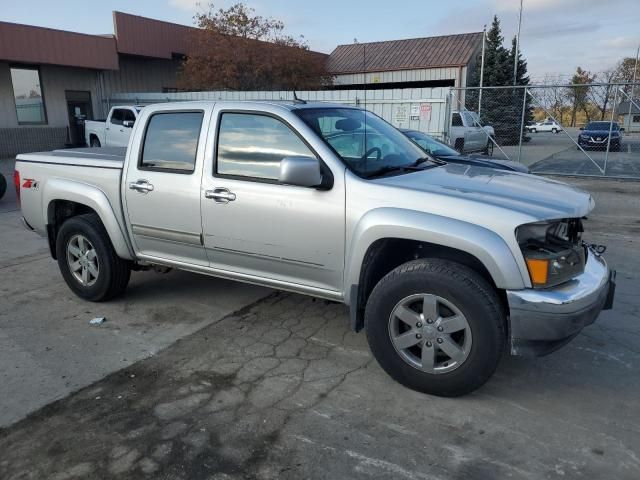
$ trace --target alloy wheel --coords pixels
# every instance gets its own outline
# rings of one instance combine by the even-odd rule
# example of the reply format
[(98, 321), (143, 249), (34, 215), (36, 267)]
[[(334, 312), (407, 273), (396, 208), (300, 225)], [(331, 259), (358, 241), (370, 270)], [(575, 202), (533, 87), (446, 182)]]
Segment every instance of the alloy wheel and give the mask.
[(67, 260), (70, 271), (76, 280), (82, 285), (86, 287), (94, 285), (98, 279), (100, 267), (96, 250), (90, 241), (83, 234), (75, 234), (69, 241), (67, 245)]
[(402, 359), (411, 366), (426, 373), (435, 374), (447, 373), (461, 366), (467, 360), (472, 344), (472, 336), (469, 324), (465, 316), (453, 303), (439, 296), (431, 294), (416, 294), (403, 298), (394, 308), (389, 319), (389, 333), (392, 344)]

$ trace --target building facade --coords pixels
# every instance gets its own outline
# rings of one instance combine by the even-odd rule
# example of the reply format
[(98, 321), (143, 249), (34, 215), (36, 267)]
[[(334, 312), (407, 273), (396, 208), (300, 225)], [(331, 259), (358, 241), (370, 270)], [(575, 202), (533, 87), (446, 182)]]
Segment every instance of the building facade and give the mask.
[(114, 12), (114, 35), (89, 35), (32, 26), (0, 22), (0, 158), (28, 151), (46, 150), (83, 143), (83, 120), (104, 118), (108, 109), (107, 99), (120, 92), (151, 92), (174, 91), (181, 62), (188, 50), (190, 34), (193, 28), (118, 12)]
[(466, 87), (482, 47), (483, 32), (411, 39), (341, 45), (332, 52), (328, 60), (327, 69), (334, 77), (334, 89), (344, 90), (454, 87)]

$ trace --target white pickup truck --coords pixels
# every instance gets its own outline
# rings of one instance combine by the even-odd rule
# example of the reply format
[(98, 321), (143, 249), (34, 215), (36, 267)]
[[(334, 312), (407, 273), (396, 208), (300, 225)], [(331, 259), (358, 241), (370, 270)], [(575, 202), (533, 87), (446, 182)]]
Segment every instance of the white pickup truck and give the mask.
[(493, 152), (493, 142), (491, 138), (494, 136), (494, 129), (490, 126), (481, 126), (477, 112), (465, 111), (458, 112), (456, 111), (451, 113), (451, 119), (448, 137), (450, 145), (460, 153), (476, 153), (480, 152), (490, 154)]
[(69, 288), (84, 300), (103, 301), (124, 293), (132, 270), (170, 267), (253, 283), (342, 302), (349, 306), (351, 325), (356, 332), (364, 328), (374, 357), (393, 378), (415, 390), (446, 396), (462, 395), (479, 387), (494, 373), (504, 349), (518, 355), (541, 355), (563, 346), (613, 304), (614, 275), (598, 252), (582, 242), (583, 220), (595, 206), (590, 194), (562, 183), (527, 174), (438, 161), (381, 118), (358, 108), (320, 103), (290, 102), (189, 102), (146, 106), (136, 122), (128, 148), (80, 149), (18, 155), (15, 175), (25, 226), (47, 237), (51, 251)]
[(142, 107), (138, 106), (114, 106), (111, 109), (106, 120), (98, 120), (94, 121), (90, 120), (85, 121), (85, 143), (91, 147), (127, 147), (133, 126), (138, 117)]

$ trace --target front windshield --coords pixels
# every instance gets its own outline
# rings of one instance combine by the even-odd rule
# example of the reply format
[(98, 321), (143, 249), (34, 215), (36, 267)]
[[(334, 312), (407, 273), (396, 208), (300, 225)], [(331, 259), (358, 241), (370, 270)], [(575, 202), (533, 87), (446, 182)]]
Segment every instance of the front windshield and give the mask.
[(409, 131), (404, 133), (424, 150), (428, 153), (436, 157), (441, 156), (459, 156), (458, 152), (447, 145), (419, 131)]
[(588, 130), (609, 130), (610, 128), (615, 131), (618, 127), (619, 126), (615, 123), (614, 122), (612, 127), (610, 122), (592, 122), (587, 125), (585, 129)]
[(311, 108), (298, 110), (294, 112), (323, 139), (356, 174), (365, 177), (371, 177), (383, 172), (394, 172), (402, 173), (404, 167), (416, 166), (421, 159), (425, 158), (425, 152), (391, 125), (374, 114), (363, 110), (350, 108)]

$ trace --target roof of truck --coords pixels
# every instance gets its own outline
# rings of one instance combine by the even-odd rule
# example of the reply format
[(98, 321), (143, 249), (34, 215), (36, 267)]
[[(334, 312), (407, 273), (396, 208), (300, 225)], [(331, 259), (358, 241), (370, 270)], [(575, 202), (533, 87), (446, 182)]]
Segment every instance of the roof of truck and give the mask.
[(265, 105), (276, 106), (292, 111), (296, 110), (314, 108), (348, 108), (359, 109), (361, 108), (347, 103), (323, 102), (317, 101), (271, 100), (193, 100), (191, 101), (184, 101), (164, 103), (148, 104), (149, 108), (155, 105), (165, 105), (169, 104), (176, 109), (185, 108), (193, 108), (194, 104), (204, 104), (208, 105), (221, 104)]

